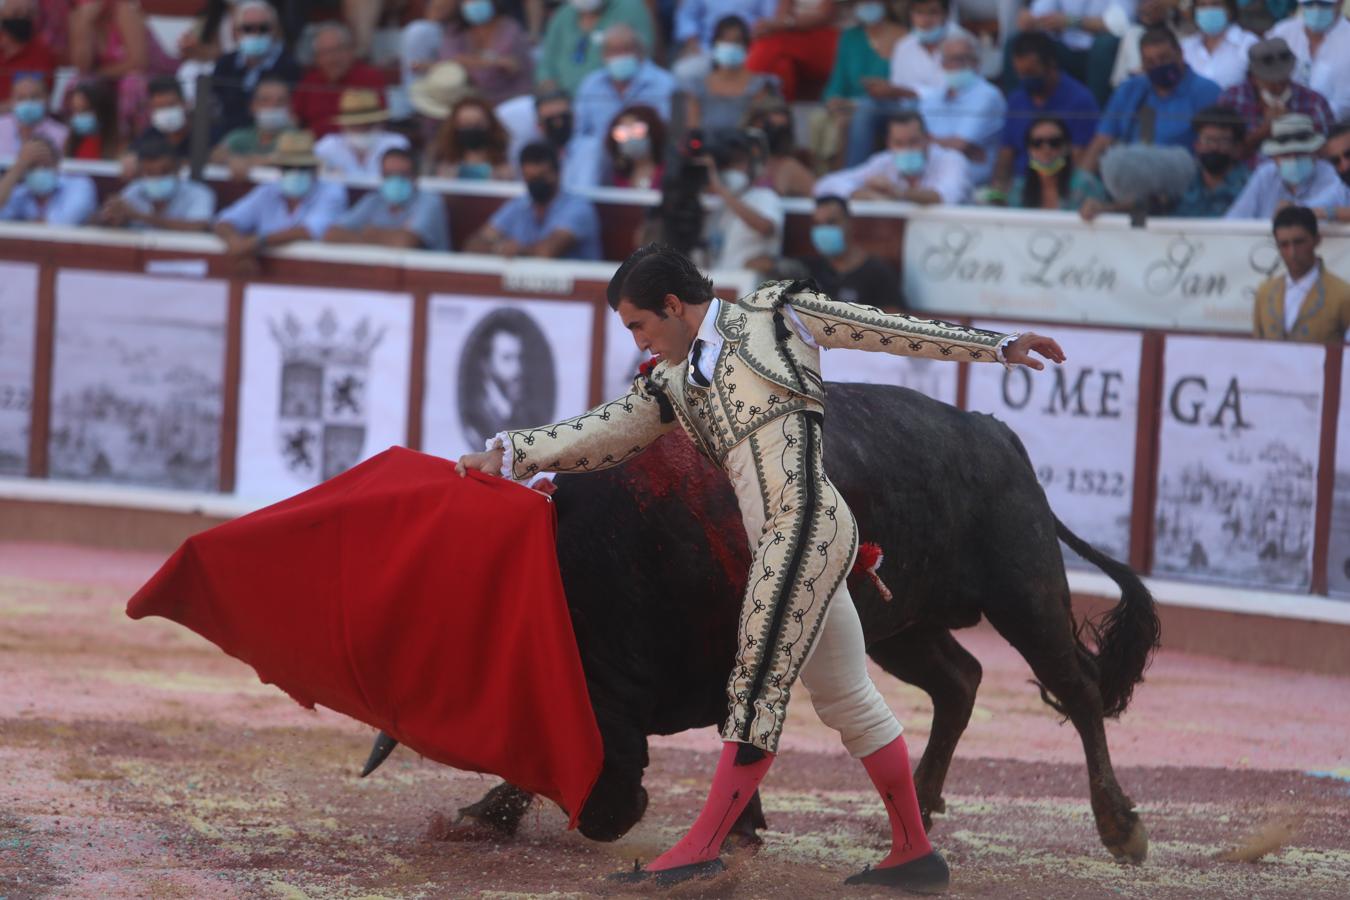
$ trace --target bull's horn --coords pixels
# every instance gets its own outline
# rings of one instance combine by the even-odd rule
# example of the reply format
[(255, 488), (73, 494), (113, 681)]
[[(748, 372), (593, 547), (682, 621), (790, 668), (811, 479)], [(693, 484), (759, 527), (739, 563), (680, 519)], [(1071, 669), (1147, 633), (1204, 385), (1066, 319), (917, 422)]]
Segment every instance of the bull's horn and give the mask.
[(377, 735), (367, 760), (359, 776), (365, 778), (382, 764), (398, 745), (398, 741), (382, 731)]

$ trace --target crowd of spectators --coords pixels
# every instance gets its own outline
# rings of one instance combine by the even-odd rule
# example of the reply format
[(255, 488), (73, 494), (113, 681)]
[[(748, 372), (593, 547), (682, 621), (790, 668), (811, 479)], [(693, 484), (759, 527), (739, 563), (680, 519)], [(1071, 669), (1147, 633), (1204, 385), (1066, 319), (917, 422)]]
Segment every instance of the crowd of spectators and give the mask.
[[(1268, 219), (1287, 206), (1307, 207), (1322, 220), (1350, 220), (1350, 24), (1328, 0), (1033, 0), (1017, 15), (1013, 33), (995, 37), (948, 0), (698, 0), (671, 5), (635, 0), (433, 0), (395, 7), (373, 0), (311, 5), (295, 0), (212, 0), (171, 52), (161, 44), (136, 0), (0, 0), (0, 219), (215, 231), (242, 268), (256, 265), (259, 250), (298, 239), (586, 260), (600, 257), (600, 223), (586, 192), (601, 186), (655, 191), (643, 238), (659, 237), (711, 264), (781, 272), (785, 197), (816, 197), (812, 260), (794, 261), (839, 290), (863, 295), (885, 278), (851, 240), (850, 205), (861, 199), (1075, 211), (1088, 221), (1111, 209), (1135, 214)], [(423, 177), (519, 182), (524, 188), (460, 247), (451, 248), (444, 204), (420, 185)], [(182, 174), (194, 148), (244, 181), (261, 165), (278, 171), (220, 210), (210, 189)], [(119, 161), (126, 187), (100, 205), (91, 180), (61, 167), (62, 159)], [(400, 29), (394, 53), (374, 53), (380, 22)]]

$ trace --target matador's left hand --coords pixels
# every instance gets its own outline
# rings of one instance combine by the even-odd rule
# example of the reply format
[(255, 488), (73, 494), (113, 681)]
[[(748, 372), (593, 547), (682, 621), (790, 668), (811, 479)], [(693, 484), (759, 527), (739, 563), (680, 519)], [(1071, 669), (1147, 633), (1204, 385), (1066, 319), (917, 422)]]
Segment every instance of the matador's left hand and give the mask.
[(1055, 339), (1028, 332), (1022, 334), (1004, 349), (1004, 359), (1010, 364), (1018, 364), (1027, 366), (1037, 370), (1044, 370), (1044, 364), (1029, 355), (1033, 351), (1054, 363), (1063, 363), (1067, 358)]

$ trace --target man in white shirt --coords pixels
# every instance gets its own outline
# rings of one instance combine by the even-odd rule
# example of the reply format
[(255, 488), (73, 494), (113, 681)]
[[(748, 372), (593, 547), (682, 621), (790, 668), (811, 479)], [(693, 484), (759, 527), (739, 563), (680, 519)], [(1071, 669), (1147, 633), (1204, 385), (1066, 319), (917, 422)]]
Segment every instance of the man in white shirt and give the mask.
[(314, 153), (320, 161), (323, 174), (339, 178), (360, 178), (377, 179), (381, 177), (381, 160), (388, 149), (409, 149), (409, 141), (402, 135), (378, 127), (390, 118), (378, 93), (370, 89), (345, 89), (340, 98), (339, 112), (332, 120), (341, 130), (327, 135), (320, 139), (314, 147)]
[(1333, 3), (1328, 0), (1300, 0), (1299, 13), (1275, 25), (1268, 34), (1267, 38), (1283, 38), (1294, 53), (1298, 62), (1294, 72), (1294, 80), (1323, 95), (1329, 103), (1337, 121), (1350, 117), (1350, 23), (1341, 12), (1339, 2)]
[(906, 112), (892, 117), (888, 122), (885, 149), (858, 166), (832, 173), (817, 181), (814, 193), (816, 197), (831, 195), (860, 199), (904, 201), (923, 205), (964, 203), (968, 198), (972, 188), (967, 160), (962, 154), (934, 142), (930, 136), (923, 118), (918, 113)]
[(978, 185), (986, 183), (990, 178), (1006, 118), (1007, 104), (1001, 92), (979, 74), (979, 49), (973, 37), (963, 32), (948, 37), (941, 45), (944, 85), (936, 89), (925, 89), (920, 92), (919, 108), (934, 143), (961, 153), (969, 161), (971, 180)]
[(781, 257), (785, 214), (781, 198), (769, 187), (755, 186), (754, 153), (747, 139), (734, 137), (721, 144), (716, 151), (716, 164), (708, 163), (708, 190), (722, 201), (722, 208), (707, 219), (705, 230), (711, 267), (717, 269), (750, 269), (766, 275)]

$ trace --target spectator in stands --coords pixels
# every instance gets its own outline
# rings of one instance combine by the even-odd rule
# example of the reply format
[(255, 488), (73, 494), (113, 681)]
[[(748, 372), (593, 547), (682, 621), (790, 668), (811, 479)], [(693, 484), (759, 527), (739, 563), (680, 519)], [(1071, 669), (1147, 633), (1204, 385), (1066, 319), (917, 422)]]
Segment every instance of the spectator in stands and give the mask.
[(1296, 205), (1314, 208), (1350, 206), (1350, 190), (1332, 166), (1318, 155), (1327, 139), (1314, 129), (1311, 117), (1301, 114), (1287, 114), (1274, 121), (1271, 136), (1262, 144), (1261, 153), (1270, 159), (1256, 168), (1246, 186), (1225, 216), (1231, 219), (1263, 219), (1271, 217), (1284, 205)]
[(40, 134), (25, 141), (13, 164), (0, 178), (0, 221), (28, 222), (70, 226), (85, 224), (97, 209), (97, 194), (93, 181), (87, 176), (60, 172), (60, 156), (57, 144)]
[(941, 52), (946, 84), (940, 88), (927, 88), (920, 92), (919, 110), (928, 126), (933, 142), (963, 154), (969, 162), (971, 179), (977, 186), (989, 182), (1005, 121), (1007, 105), (1001, 92), (979, 74), (980, 61), (978, 45), (972, 35), (962, 32), (944, 39)]
[(1350, 23), (1343, 14), (1340, 0), (1299, 0), (1299, 14), (1276, 24), (1267, 36), (1285, 40), (1299, 62), (1293, 79), (1324, 96), (1329, 103), (1336, 120), (1350, 116)]
[(236, 179), (244, 179), (252, 166), (266, 165), (275, 151), (278, 138), (281, 134), (294, 128), (294, 120), (290, 109), (291, 93), (289, 84), (281, 78), (269, 76), (259, 81), (251, 102), (252, 124), (231, 131), (212, 152), (211, 162), (228, 166)]
[(1251, 172), (1243, 162), (1241, 156), (1245, 134), (1245, 125), (1241, 116), (1233, 110), (1218, 105), (1201, 111), (1193, 121), (1192, 128), (1196, 135), (1194, 154), (1200, 166), (1194, 181), (1171, 213), (1175, 216), (1199, 218), (1224, 216), (1244, 188)]
[(1337, 124), (1329, 133), (1323, 152), (1324, 157), (1333, 165), (1342, 181), (1350, 187), (1350, 119)]
[(859, 199), (906, 201), (922, 205), (959, 204), (967, 201), (971, 191), (968, 163), (962, 154), (932, 142), (922, 117), (913, 111), (892, 116), (886, 130), (886, 148), (870, 158), (862, 165), (830, 174), (816, 183), (815, 195), (836, 195)]
[(710, 136), (739, 129), (752, 105), (781, 96), (778, 80), (774, 75), (749, 71), (745, 65), (751, 38), (749, 28), (743, 20), (734, 16), (728, 16), (717, 23), (711, 54), (712, 68), (703, 78), (683, 84), (690, 98), (686, 114), (686, 126), (701, 129)]
[(1297, 9), (1297, 0), (1247, 0), (1238, 4), (1238, 23), (1246, 30), (1258, 36), (1267, 34), (1275, 23), (1279, 22), (1294, 14)]
[(385, 152), (381, 160), (381, 183), (378, 190), (369, 192), (327, 230), (323, 240), (332, 243), (371, 244), (404, 249), (449, 250), (449, 235), (444, 197), (438, 194), (421, 191), (417, 185), (417, 163), (407, 148), (393, 148)]
[(789, 102), (818, 99), (829, 77), (834, 64), (839, 31), (835, 24), (836, 4), (819, 0), (779, 0), (776, 12), (772, 16), (760, 19), (753, 26), (754, 39), (746, 63), (748, 70), (777, 76), (783, 97)]
[(316, 30), (312, 43), (314, 65), (307, 69), (294, 92), (294, 110), (301, 128), (311, 131), (319, 140), (340, 128), (336, 120), (343, 99), (352, 89), (363, 90), (363, 96), (374, 96), (380, 107), (384, 106), (383, 93), (387, 83), (384, 73), (357, 58), (352, 32), (344, 25), (336, 22), (325, 22)]
[(760, 181), (784, 197), (809, 197), (813, 194), (816, 180), (815, 175), (798, 157), (795, 141), (795, 126), (791, 107), (779, 100), (764, 105), (753, 112), (747, 122), (748, 131), (762, 133), (764, 137), (764, 157), (760, 171)]
[[(945, 75), (941, 63), (941, 43), (956, 29), (950, 23), (950, 0), (918, 0), (909, 6), (911, 31), (893, 47), (890, 63), (889, 89), (870, 81), (864, 81), (864, 87), (874, 101), (916, 100), (918, 91), (925, 88), (941, 88), (945, 83)], [(893, 105), (884, 105), (882, 115), (899, 108)]]
[(213, 118), (216, 138), (251, 124), (250, 106), (253, 93), (263, 77), (271, 75), (293, 85), (300, 79), (300, 67), (286, 51), (279, 37), (278, 19), (274, 8), (264, 0), (242, 0), (233, 10), (234, 33), (239, 49), (219, 58), (214, 66), (212, 88), (215, 111)]
[(103, 82), (90, 81), (77, 84), (67, 93), (67, 100), (69, 132), (64, 147), (64, 158), (87, 160), (116, 160), (121, 153), (122, 141), (117, 114), (115, 98)]
[(1105, 189), (1097, 178), (1074, 164), (1071, 131), (1066, 123), (1054, 117), (1042, 117), (1032, 122), (1025, 134), (1026, 167), (1013, 181), (1007, 197), (1008, 205), (1015, 208), (1063, 211), (1079, 211), (1089, 202), (1104, 203), (1107, 198)]
[(733, 18), (743, 23), (747, 34), (747, 47), (749, 30), (759, 20), (772, 17), (777, 11), (777, 0), (687, 0), (676, 5), (673, 34), (677, 55), (671, 66), (672, 72), (681, 84), (692, 87), (708, 76), (716, 62), (715, 51), (723, 21)]
[(544, 36), (536, 77), (541, 88), (557, 88), (575, 96), (585, 78), (603, 67), (605, 63), (601, 48), (603, 37), (616, 25), (626, 25), (636, 34), (642, 46), (651, 47), (654, 39), (653, 23), (644, 0), (570, 0), (566, 4), (559, 6), (549, 20)]
[(508, 146), (507, 134), (490, 107), (477, 97), (466, 97), (455, 105), (438, 132), (428, 160), (428, 171), (440, 177), (474, 180), (513, 180), (514, 173), (506, 155)]
[[(1105, 103), (1111, 92), (1110, 81), (1120, 42), (1103, 17), (1114, 4), (1116, 0), (1032, 0), (1031, 4), (1019, 13), (1016, 26), (1021, 31), (1039, 31), (1051, 33), (1057, 39), (1059, 60), (1062, 68), (1087, 86), (1099, 103)], [(1120, 4), (1132, 18), (1134, 2), (1127, 0)]]
[(892, 54), (907, 32), (904, 22), (908, 14), (897, 0), (864, 0), (853, 7), (857, 24), (841, 33), (835, 57), (835, 63), (823, 94), (829, 112), (837, 127), (845, 130), (844, 158), (846, 166), (861, 163), (880, 142), (879, 130), (888, 95), (893, 92), (890, 80)]
[(1179, 42), (1174, 34), (1166, 28), (1154, 28), (1140, 38), (1140, 49), (1146, 72), (1123, 83), (1111, 97), (1102, 116), (1097, 135), (1084, 155), (1081, 166), (1089, 171), (1097, 171), (1102, 154), (1115, 143), (1144, 143), (1165, 146), (1191, 146), (1195, 140), (1191, 130), (1191, 119), (1199, 110), (1215, 104), (1221, 91), (1216, 84), (1195, 74), (1184, 62)]
[(492, 105), (530, 91), (534, 83), (534, 71), (528, 34), (517, 20), (503, 13), (496, 0), (461, 0), (457, 16), (450, 17), (438, 58), (457, 62), (464, 67), (475, 91)]
[(12, 93), (12, 103), (9, 112), (0, 117), (0, 159), (11, 159), (17, 156), (22, 146), (34, 137), (43, 137), (57, 148), (65, 145), (69, 128), (49, 117), (47, 106), (47, 91), (40, 75), (15, 75)]
[(459, 0), (428, 0), (423, 9), (421, 17), (407, 24), (401, 31), (399, 60), (402, 86), (405, 90), (410, 90), (414, 82), (425, 74), (440, 59), (449, 23), (457, 16)]
[(520, 98), (498, 106), (495, 112), (509, 136), (506, 159), (513, 162), (519, 160), (521, 151), (526, 144), (540, 141), (550, 144), (558, 154), (561, 165), (563, 189), (571, 191), (582, 190), (594, 186), (594, 170), (585, 170), (592, 163), (587, 154), (576, 154), (569, 152), (574, 131), (574, 120), (571, 97), (558, 88), (542, 89), (530, 97)]
[(1144, 66), (1139, 42), (1145, 33), (1155, 28), (1165, 28), (1180, 37), (1183, 32), (1179, 0), (1139, 0), (1134, 19), (1129, 21), (1122, 7), (1112, 3), (1104, 17), (1111, 20), (1120, 43), (1110, 81), (1113, 90), (1131, 77), (1144, 74)]
[(1027, 171), (1027, 133), (1032, 122), (1042, 118), (1051, 118), (1063, 122), (1068, 129), (1075, 157), (1079, 155), (1090, 143), (1096, 131), (1099, 109), (1097, 102), (1085, 86), (1059, 68), (1054, 40), (1042, 32), (1025, 32), (1016, 36), (1009, 45), (1012, 67), (1020, 85), (1008, 95), (1007, 118), (993, 175), (993, 184), (1000, 189), (1009, 184), (1015, 172)]
[(39, 74), (47, 90), (51, 88), (53, 75), (58, 65), (58, 58), (36, 29), (34, 18), (35, 0), (5, 0), (0, 5), (0, 105), (9, 102), (15, 73)]
[(608, 181), (614, 186), (647, 189), (659, 189), (663, 179), (666, 136), (665, 125), (654, 109), (644, 106), (636, 106), (623, 111), (615, 119), (606, 138), (610, 177)]
[(341, 131), (330, 133), (317, 141), (315, 151), (324, 173), (338, 178), (379, 178), (381, 171), (381, 161), (385, 152), (393, 148), (407, 148), (410, 144), (404, 135), (383, 129), (381, 125), (388, 121), (389, 115), (376, 91), (350, 88), (343, 91), (337, 114), (330, 120)]
[(1316, 252), (1321, 242), (1317, 218), (1309, 208), (1288, 205), (1273, 217), (1273, 235), (1287, 272), (1269, 278), (1255, 292), (1253, 314), (1253, 332), (1257, 338), (1315, 343), (1342, 343), (1350, 326), (1350, 284), (1328, 271)]
[(888, 311), (898, 311), (904, 307), (896, 269), (859, 247), (854, 239), (854, 229), (847, 200), (838, 196), (822, 196), (817, 198), (812, 222), (811, 241), (817, 255), (808, 257), (805, 261), (811, 276), (826, 294), (838, 301), (873, 305)]
[(158, 75), (171, 75), (176, 69), (176, 62), (157, 41), (137, 0), (76, 0), (69, 17), (69, 54), (71, 63), (81, 75), (116, 81), (119, 117), (125, 132), (132, 134), (144, 129), (148, 79)]
[(719, 142), (711, 155), (702, 158), (707, 170), (707, 192), (721, 201), (720, 208), (705, 219), (704, 239), (709, 251), (709, 266), (719, 269), (748, 269), (767, 275), (781, 258), (785, 218), (786, 214), (780, 197), (771, 188), (756, 185), (757, 177), (751, 140), (747, 136), (731, 135)]
[(1226, 89), (1243, 82), (1247, 76), (1249, 48), (1259, 41), (1259, 37), (1243, 29), (1237, 22), (1237, 0), (1194, 0), (1193, 17), (1197, 32), (1182, 39), (1183, 57), (1193, 71)]
[(175, 76), (167, 75), (153, 78), (148, 86), (150, 130), (168, 140), (185, 159), (190, 154), (191, 132), (190, 122), (191, 112), (180, 83)]
[(1244, 118), (1246, 129), (1245, 143), (1240, 155), (1245, 161), (1258, 157), (1260, 145), (1270, 136), (1272, 122), (1289, 113), (1300, 113), (1310, 117), (1316, 130), (1322, 133), (1329, 131), (1334, 121), (1329, 104), (1320, 94), (1291, 80), (1297, 59), (1282, 38), (1259, 41), (1248, 49), (1248, 76), (1246, 80), (1225, 90), (1220, 96), (1218, 104), (1235, 110)]
[(598, 260), (602, 257), (599, 219), (593, 206), (589, 201), (561, 189), (558, 155), (551, 145), (539, 142), (527, 145), (521, 152), (520, 167), (527, 191), (500, 207), (486, 224), (471, 237), (465, 247), (466, 252), (492, 254), (510, 258), (523, 256), (532, 257)]
[(240, 272), (246, 274), (257, 271), (262, 250), (298, 241), (319, 240), (347, 208), (347, 190), (341, 183), (316, 177), (319, 161), (313, 152), (313, 136), (306, 131), (289, 131), (280, 135), (272, 162), (283, 171), (278, 180), (260, 184), (220, 214), (214, 232), (225, 242), (225, 251)]
[(98, 213), (97, 223), (103, 226), (182, 231), (208, 231), (216, 204), (215, 194), (207, 185), (180, 176), (184, 160), (175, 144), (160, 134), (149, 132), (136, 145), (137, 177), (117, 195), (108, 199)]

